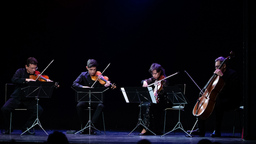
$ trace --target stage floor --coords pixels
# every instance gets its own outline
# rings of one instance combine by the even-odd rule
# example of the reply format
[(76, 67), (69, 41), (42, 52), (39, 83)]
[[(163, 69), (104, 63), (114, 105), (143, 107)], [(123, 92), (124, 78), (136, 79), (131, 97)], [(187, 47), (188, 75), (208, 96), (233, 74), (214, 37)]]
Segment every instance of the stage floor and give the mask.
[[(177, 131), (178, 132), (174, 132), (162, 137), (160, 136), (155, 136), (151, 135), (147, 136), (140, 136), (139, 137), (138, 132), (133, 132), (130, 136), (128, 131), (106, 131), (106, 134), (97, 132), (97, 135), (79, 134), (66, 134), (66, 130), (57, 130), (62, 132), (66, 135), (68, 139), (71, 144), (100, 144), (123, 143), (125, 144), (136, 143), (140, 140), (144, 139), (148, 139), (151, 143), (155, 143), (159, 144), (163, 143), (188, 144), (196, 144), (199, 140), (204, 139), (208, 139), (212, 141), (213, 142), (219, 142), (223, 144), (252, 144), (256, 143), (256, 141), (252, 141), (244, 140), (241, 139), (241, 135), (238, 133), (235, 134), (235, 136), (232, 136), (232, 133), (224, 133), (222, 134), (223, 136), (219, 138), (211, 138), (209, 133), (206, 134), (206, 137), (187, 137), (186, 138), (185, 133)], [(47, 140), (48, 136), (41, 130), (36, 130), (36, 134), (34, 135), (26, 135), (20, 136), (21, 132), (20, 130), (14, 130), (12, 134), (10, 135), (5, 135), (1, 134), (0, 137), (0, 143), (14, 143), (12, 142), (21, 143), (45, 143)], [(53, 130), (49, 131), (48, 129), (47, 133), (51, 134)]]

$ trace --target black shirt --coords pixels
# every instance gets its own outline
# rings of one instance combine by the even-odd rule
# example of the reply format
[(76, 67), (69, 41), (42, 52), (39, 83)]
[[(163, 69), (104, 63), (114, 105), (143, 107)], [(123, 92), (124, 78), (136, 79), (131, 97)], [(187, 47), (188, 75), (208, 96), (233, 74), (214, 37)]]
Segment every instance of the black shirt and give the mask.
[[(82, 86), (92, 86), (92, 85), (95, 81), (92, 80), (90, 75), (89, 75), (88, 71), (86, 72), (82, 72), (73, 83), (73, 87), (77, 87), (82, 88)], [(101, 87), (104, 85), (102, 85), (97, 81), (93, 87)]]
[(25, 87), (27, 82), (26, 83), (26, 78), (29, 78), (29, 74), (30, 75), (25, 68), (19, 68), (15, 73), (12, 78), (12, 80), (11, 78), (12, 83), (16, 85), (14, 92), (12, 93), (10, 97), (15, 98), (20, 98), (18, 99), (24, 98), (24, 92), (20, 89), (24, 87)]
[(217, 98), (217, 102), (218, 101), (223, 104), (227, 104), (231, 106), (231, 107), (235, 107), (239, 106), (241, 99), (241, 88), (238, 76), (236, 71), (235, 71), (231, 69), (227, 69), (224, 73), (222, 77), (220, 77), (224, 80), (225, 84), (223, 88), (219, 94)]

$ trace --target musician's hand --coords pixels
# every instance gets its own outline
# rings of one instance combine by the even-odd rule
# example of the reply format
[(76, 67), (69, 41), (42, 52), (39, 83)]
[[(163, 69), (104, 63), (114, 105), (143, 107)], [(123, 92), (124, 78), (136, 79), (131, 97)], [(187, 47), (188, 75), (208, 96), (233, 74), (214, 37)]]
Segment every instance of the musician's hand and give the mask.
[(110, 86), (110, 81), (107, 81), (105, 85), (103, 86), (108, 87)]
[(88, 86), (82, 86), (82, 88), (91, 88)]
[(55, 88), (59, 88), (60, 86), (58, 82), (55, 82)]
[(219, 76), (223, 76), (223, 74), (221, 70), (220, 69), (216, 69), (214, 73), (218, 75)]
[(156, 81), (154, 85), (160, 87), (161, 86), (161, 82), (160, 81)]
[(148, 85), (147, 81), (143, 81), (143, 83), (142, 87), (148, 87)]
[(104, 77), (100, 74), (101, 75), (97, 75), (97, 76), (99, 79)]
[(25, 81), (27, 82), (34, 81), (36, 80), (32, 79), (26, 78)]

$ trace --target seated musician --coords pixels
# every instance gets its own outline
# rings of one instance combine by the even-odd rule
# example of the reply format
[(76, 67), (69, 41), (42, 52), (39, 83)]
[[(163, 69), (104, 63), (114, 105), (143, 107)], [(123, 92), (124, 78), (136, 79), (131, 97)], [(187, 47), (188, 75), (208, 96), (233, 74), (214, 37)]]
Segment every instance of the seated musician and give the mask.
[[(163, 115), (164, 109), (167, 105), (171, 105), (168, 100), (166, 96), (164, 91), (164, 87), (165, 87), (168, 85), (166, 80), (164, 80), (154, 86), (153, 84), (154, 91), (154, 95), (156, 99), (157, 104), (153, 104), (145, 102), (142, 105), (142, 117), (145, 124), (150, 130), (157, 134), (162, 134), (161, 128), (163, 127), (162, 122), (163, 124)], [(162, 79), (165, 77), (165, 71), (163, 67), (159, 64), (155, 63), (153, 63), (150, 68), (149, 71), (151, 73), (152, 77), (148, 79), (146, 79), (142, 81), (143, 85), (141, 86), (145, 87), (149, 87), (147, 86), (155, 82)], [(140, 134), (140, 135), (144, 135), (151, 134), (150, 132), (143, 128)]]
[[(31, 127), (37, 115), (37, 110), (36, 103), (35, 99), (30, 98), (26, 98), (25, 95), (24, 91), (21, 90), (22, 88), (27, 86), (26, 83), (31, 81), (35, 81), (35, 80), (30, 78), (30, 75), (34, 75), (37, 69), (37, 65), (38, 61), (33, 57), (29, 57), (25, 66), (25, 68), (19, 68), (15, 73), (11, 79), (12, 83), (16, 85), (16, 87), (14, 91), (6, 102), (1, 109), (3, 113), (4, 121), (4, 125), (5, 131), (2, 133), (6, 134), (10, 134), (11, 132), (10, 130), (9, 132), (10, 120), (10, 113), (14, 111), (14, 109), (18, 108), (21, 104), (25, 106), (28, 110), (29, 114), (30, 114), (26, 123), (23, 127), (22, 130), (23, 132), (27, 130), (27, 128)], [(41, 106), (39, 104), (38, 109), (38, 113), (39, 117), (42, 114), (43, 110)], [(28, 131), (25, 133), (30, 134), (36, 134), (32, 131)]]
[[(211, 135), (211, 137), (219, 137), (221, 136), (221, 132), (223, 116), (225, 111), (229, 111), (234, 110), (238, 108), (240, 104), (241, 96), (239, 82), (237, 72), (231, 69), (225, 64), (223, 65), (221, 69), (218, 69), (221, 64), (225, 59), (224, 57), (218, 57), (215, 61), (215, 69), (214, 73), (221, 77), (224, 80), (225, 84), (223, 88), (218, 95), (216, 100), (215, 109), (215, 130)], [(199, 116), (199, 130), (195, 133), (193, 134), (198, 134), (203, 137), (204, 135), (205, 137), (205, 120), (201, 120)]]
[[(88, 88), (90, 88), (93, 84), (96, 81), (93, 81), (91, 77), (96, 75), (97, 69), (97, 61), (93, 59), (89, 59), (87, 62), (87, 66), (86, 67), (87, 71), (86, 72), (82, 72), (73, 83), (73, 87)], [(80, 101), (77, 105), (77, 111), (80, 121), (83, 128), (86, 124), (88, 120), (86, 117), (87, 116), (85, 111), (88, 107), (88, 102), (86, 102)], [(96, 123), (98, 119), (102, 112), (104, 106), (103, 103), (91, 103), (92, 109), (96, 109), (92, 117), (92, 123)], [(105, 85), (100, 84), (98, 81), (97, 81), (93, 87), (106, 87), (110, 86), (110, 81), (107, 81)], [(96, 134), (92, 129), (91, 134)], [(83, 134), (88, 133), (88, 131), (84, 131)]]

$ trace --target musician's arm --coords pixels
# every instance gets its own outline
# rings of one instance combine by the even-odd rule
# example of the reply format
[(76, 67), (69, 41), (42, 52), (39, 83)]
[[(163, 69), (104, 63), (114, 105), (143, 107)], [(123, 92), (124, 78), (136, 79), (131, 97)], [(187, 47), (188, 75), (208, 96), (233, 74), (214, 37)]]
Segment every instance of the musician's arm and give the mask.
[(11, 80), (13, 82), (11, 83), (18, 84), (24, 84), (26, 82), (26, 78), (21, 78), (22, 76), (22, 70), (24, 69), (18, 69), (13, 76)]
[(149, 79), (142, 80), (141, 82), (143, 87), (146, 87), (150, 84), (154, 82), (153, 78), (149, 78)]
[(83, 85), (79, 84), (82, 82), (83, 73), (81, 73), (73, 83), (73, 85), (71, 86), (76, 87), (83, 88)]

